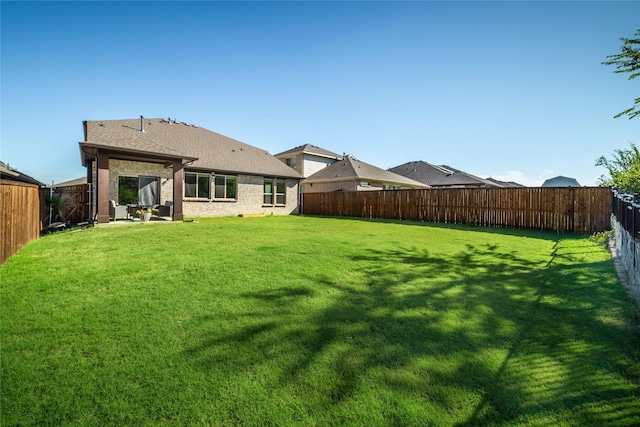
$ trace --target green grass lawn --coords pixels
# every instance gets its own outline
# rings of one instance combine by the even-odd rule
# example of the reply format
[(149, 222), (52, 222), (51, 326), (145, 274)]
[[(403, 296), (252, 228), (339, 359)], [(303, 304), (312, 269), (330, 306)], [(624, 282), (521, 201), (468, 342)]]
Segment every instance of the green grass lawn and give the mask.
[(640, 339), (637, 334), (634, 305), (618, 281), (607, 249), (584, 237), (543, 232), (292, 216), (286, 217), (202, 219), (196, 222), (96, 228), (48, 236), (30, 244), (0, 267), (1, 425), (359, 425), (375, 426), (556, 425), (630, 426), (640, 424)]

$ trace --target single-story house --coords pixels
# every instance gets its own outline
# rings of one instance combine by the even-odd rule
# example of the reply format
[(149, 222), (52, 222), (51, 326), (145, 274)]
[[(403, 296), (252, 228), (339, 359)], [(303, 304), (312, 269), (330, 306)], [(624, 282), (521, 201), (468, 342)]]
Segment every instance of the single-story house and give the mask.
[(541, 187), (579, 187), (581, 186), (576, 179), (568, 177), (562, 176), (556, 176), (558, 177), (551, 178), (544, 181)]
[(71, 180), (58, 183), (54, 183), (52, 187), (55, 189), (59, 188), (72, 187), (83, 185), (87, 184), (87, 177), (85, 176), (81, 177)]
[(181, 220), (185, 217), (225, 216), (255, 214), (289, 214), (297, 211), (300, 174), (264, 150), (197, 126), (172, 119), (150, 119), (142, 117), (138, 119), (83, 121), (84, 141), (79, 143), (82, 163), (87, 169), (87, 181), (93, 189), (93, 202), (96, 208), (95, 219), (98, 223), (106, 223), (113, 217), (114, 207), (141, 205), (146, 207), (171, 206), (170, 215), (173, 220)]
[(424, 161), (413, 161), (388, 169), (392, 172), (414, 180), (435, 188), (483, 188), (502, 187), (498, 184), (491, 181), (445, 165), (434, 165)]
[(308, 177), (300, 183), (302, 191), (308, 193), (342, 191), (360, 191), (381, 190), (414, 189), (426, 188), (430, 186), (360, 161), (351, 155), (347, 155), (341, 160), (335, 162)]
[(300, 173), (303, 177), (307, 178), (315, 173), (339, 160), (343, 159), (343, 156), (325, 149), (309, 144), (305, 144), (277, 154), (275, 156)]

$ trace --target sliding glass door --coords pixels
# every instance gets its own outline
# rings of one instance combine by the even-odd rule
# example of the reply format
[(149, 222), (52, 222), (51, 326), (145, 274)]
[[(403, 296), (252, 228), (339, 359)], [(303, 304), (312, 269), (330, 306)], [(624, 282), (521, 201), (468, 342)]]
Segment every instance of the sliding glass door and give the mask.
[(140, 203), (145, 206), (150, 206), (158, 204), (159, 200), (158, 181), (158, 177), (150, 177), (140, 176), (139, 179), (139, 191), (138, 191)]
[(151, 206), (159, 203), (159, 181), (157, 177), (141, 176), (136, 177), (126, 176), (119, 176), (118, 185), (118, 204), (122, 205), (129, 204), (141, 204), (145, 206)]

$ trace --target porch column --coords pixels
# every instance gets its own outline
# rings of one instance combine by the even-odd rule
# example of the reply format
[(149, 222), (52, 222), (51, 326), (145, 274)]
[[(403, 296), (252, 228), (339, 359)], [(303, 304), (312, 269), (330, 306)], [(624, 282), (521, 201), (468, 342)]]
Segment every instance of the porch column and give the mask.
[(181, 161), (174, 161), (173, 166), (173, 214), (172, 221), (183, 221), (183, 191), (184, 171), (183, 166)]
[(96, 218), (98, 223), (107, 223), (110, 221), (109, 210), (109, 155), (104, 153), (99, 153), (98, 157), (97, 174), (97, 216)]
[(94, 207), (96, 202), (94, 198), (95, 194), (95, 187), (93, 186), (94, 182), (93, 173), (93, 164), (94, 164), (93, 160), (86, 160), (86, 166), (87, 174), (86, 172), (87, 183), (90, 189), (88, 201), (88, 215), (87, 220), (90, 221), (92, 220), (94, 212)]

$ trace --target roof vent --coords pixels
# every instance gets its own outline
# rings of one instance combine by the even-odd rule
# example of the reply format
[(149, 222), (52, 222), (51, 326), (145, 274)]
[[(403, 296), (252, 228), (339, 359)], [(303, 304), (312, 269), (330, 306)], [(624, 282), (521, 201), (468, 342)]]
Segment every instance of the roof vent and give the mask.
[(454, 173), (455, 172), (447, 168), (443, 165), (434, 165), (434, 167), (447, 175), (450, 175)]
[(145, 133), (144, 124), (144, 117), (141, 115), (140, 117), (141, 129), (140, 129), (142, 133)]

